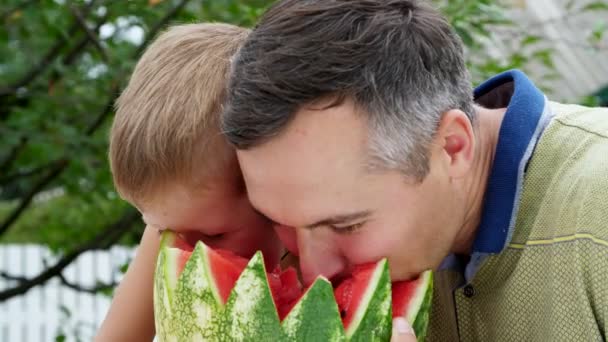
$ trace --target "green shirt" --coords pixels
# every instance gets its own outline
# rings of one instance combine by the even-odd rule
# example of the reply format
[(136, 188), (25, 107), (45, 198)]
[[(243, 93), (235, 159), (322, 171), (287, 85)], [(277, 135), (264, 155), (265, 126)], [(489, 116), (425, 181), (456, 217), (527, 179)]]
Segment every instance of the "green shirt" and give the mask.
[[(452, 256), (452, 265), (437, 272), (428, 341), (606, 341), (608, 325), (608, 109), (566, 105), (544, 101), (544, 111), (551, 113), (544, 124), (539, 120), (538, 141), (531, 141), (533, 152), (529, 158), (522, 158), (521, 181), (515, 192), (510, 224), (504, 223), (508, 229), (494, 231), (494, 235), (504, 236), (504, 242), (498, 251), (475, 252), (470, 260), (461, 261)], [(513, 82), (516, 89), (519, 82)]]

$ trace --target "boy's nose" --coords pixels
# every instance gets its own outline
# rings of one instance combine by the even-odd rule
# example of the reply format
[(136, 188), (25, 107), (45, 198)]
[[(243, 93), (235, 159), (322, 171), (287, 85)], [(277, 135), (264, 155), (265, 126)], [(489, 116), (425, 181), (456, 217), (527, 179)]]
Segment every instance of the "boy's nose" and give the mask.
[(296, 229), (293, 227), (282, 225), (274, 225), (274, 229), (277, 235), (287, 250), (292, 254), (298, 256), (299, 254), (297, 242), (297, 238)]
[(301, 272), (305, 285), (309, 285), (320, 275), (330, 279), (344, 271), (346, 264), (344, 260), (340, 255), (338, 248), (334, 245), (331, 233), (325, 229), (318, 229), (296, 228), (297, 242)]

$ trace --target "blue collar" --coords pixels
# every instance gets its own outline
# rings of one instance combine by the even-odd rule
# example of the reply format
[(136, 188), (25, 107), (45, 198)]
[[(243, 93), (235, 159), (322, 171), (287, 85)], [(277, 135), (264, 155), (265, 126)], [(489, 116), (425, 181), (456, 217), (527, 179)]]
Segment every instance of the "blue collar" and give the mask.
[[(475, 89), (474, 94), (475, 100), (483, 105), (488, 106), (485, 100), (494, 100), (496, 107), (507, 107), (499, 133), (494, 162), (489, 176), (481, 219), (473, 246), (473, 254), (487, 254), (498, 253), (506, 247), (513, 233), (525, 168), (536, 144), (550, 116), (546, 109), (546, 100), (544, 95), (523, 72), (516, 70), (510, 70), (494, 76)], [(506, 96), (500, 95), (506, 91)]]

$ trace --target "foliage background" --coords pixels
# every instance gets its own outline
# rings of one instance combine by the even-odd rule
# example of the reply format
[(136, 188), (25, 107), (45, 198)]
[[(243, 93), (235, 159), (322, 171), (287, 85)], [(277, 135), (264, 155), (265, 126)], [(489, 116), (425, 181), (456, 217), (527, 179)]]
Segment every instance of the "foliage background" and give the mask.
[[(107, 160), (107, 137), (113, 114), (113, 103), (128, 79), (131, 69), (149, 41), (169, 24), (202, 21), (222, 21), (250, 27), (272, 0), (215, 0), (211, 1), (181, 0), (114, 1), (110, 0), (62, 0), (48, 1), (4, 0), (0, 7), (0, 243), (36, 243), (46, 245), (61, 256), (60, 261), (32, 279), (23, 279), (15, 288), (0, 291), (0, 301), (20, 295), (60, 274), (62, 270), (86, 250), (107, 248), (117, 243), (135, 245), (138, 241), (143, 227), (139, 216), (135, 210), (119, 198), (113, 188)], [(509, 68), (542, 68), (545, 81), (557, 73), (552, 62), (553, 51), (543, 43), (547, 38), (531, 34), (508, 18), (506, 9), (514, 2), (455, 0), (434, 0), (456, 28), (468, 48), (469, 64), (476, 83), (490, 75)], [(505, 58), (493, 58), (485, 51), (493, 29), (505, 27), (515, 32), (512, 38), (512, 52)], [(607, 1), (568, 1), (564, 5), (567, 13), (608, 10)], [(603, 40), (606, 23), (589, 22), (588, 36), (580, 39), (594, 49)], [(95, 290), (111, 290), (115, 284), (101, 284)], [(597, 97), (571, 100), (594, 104)], [(0, 269), (0, 276), (11, 277)]]

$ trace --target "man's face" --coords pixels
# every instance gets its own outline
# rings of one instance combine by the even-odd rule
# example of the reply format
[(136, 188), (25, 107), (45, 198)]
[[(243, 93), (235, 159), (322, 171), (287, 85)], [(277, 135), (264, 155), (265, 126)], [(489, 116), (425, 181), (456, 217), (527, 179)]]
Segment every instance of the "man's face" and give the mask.
[(305, 282), (309, 283), (319, 274), (332, 278), (348, 272), (353, 265), (377, 260), (382, 257), (388, 257), (393, 279), (407, 279), (427, 269), (436, 267), (448, 253), (456, 237), (455, 222), (463, 223), (463, 208), (443, 167), (445, 159), (439, 149), (433, 149), (431, 160), (431, 173), (420, 183), (409, 180), (396, 171), (371, 171), (365, 168), (368, 157), (367, 127), (363, 117), (357, 114), (351, 101), (341, 105), (326, 109), (301, 109), (284, 132), (260, 146), (237, 152), (252, 204), (262, 213), (277, 223), (276, 232), (289, 250), (300, 257), (300, 265)]

